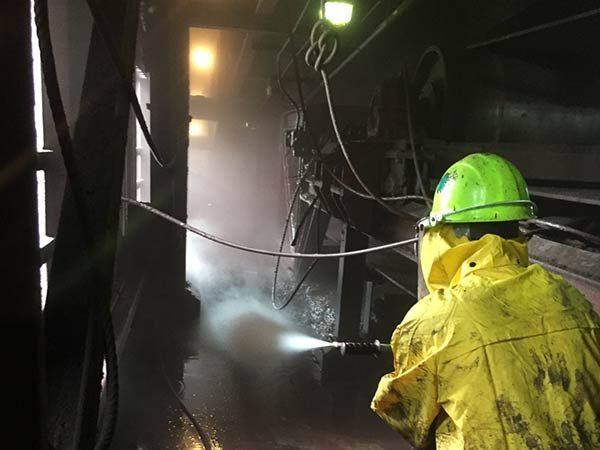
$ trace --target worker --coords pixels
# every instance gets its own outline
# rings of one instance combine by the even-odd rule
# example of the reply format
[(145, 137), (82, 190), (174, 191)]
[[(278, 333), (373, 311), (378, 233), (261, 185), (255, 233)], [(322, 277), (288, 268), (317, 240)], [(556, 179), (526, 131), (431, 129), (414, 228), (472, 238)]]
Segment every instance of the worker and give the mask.
[(537, 264), (528, 264), (527, 240), (519, 235), (519, 221), (534, 218), (536, 212), (522, 175), (509, 161), (492, 154), (472, 154), (451, 166), (438, 183), (430, 215), (418, 224), (423, 234), (419, 257), (423, 276), (430, 293), (414, 305), (392, 335), (395, 370), (382, 378), (372, 402), (372, 409), (417, 448), (457, 449), (543, 449), (547, 450), (600, 449), (600, 319), (584, 296), (561, 277), (547, 271)]

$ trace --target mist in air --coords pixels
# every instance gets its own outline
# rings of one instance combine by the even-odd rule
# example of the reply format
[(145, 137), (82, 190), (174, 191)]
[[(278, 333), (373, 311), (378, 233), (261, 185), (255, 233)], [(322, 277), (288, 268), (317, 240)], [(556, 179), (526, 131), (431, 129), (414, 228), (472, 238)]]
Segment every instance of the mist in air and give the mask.
[[(240, 362), (252, 364), (292, 353), (330, 346), (328, 342), (315, 338), (287, 314), (271, 308), (271, 286), (275, 263), (275, 258), (246, 253), (220, 246), (188, 232), (187, 239), (187, 279), (192, 291), (201, 301), (202, 333), (218, 348)], [(188, 220), (192, 225), (224, 238), (256, 247), (276, 249), (280, 242), (286, 205), (282, 195), (283, 191), (280, 149), (274, 131), (259, 129), (239, 131), (242, 137), (236, 141), (223, 139), (218, 136), (213, 142), (191, 142), (189, 152), (188, 197)], [(280, 276), (282, 286), (291, 273), (291, 265), (287, 261), (282, 264)]]

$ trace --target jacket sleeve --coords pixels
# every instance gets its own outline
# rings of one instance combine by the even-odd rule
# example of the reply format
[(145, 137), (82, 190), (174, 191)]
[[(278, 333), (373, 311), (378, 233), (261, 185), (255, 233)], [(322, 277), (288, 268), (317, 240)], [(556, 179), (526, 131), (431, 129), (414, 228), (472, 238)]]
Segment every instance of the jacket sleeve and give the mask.
[(392, 347), (394, 354), (394, 372), (385, 375), (380, 382), (371, 406), (374, 411), (393, 428), (401, 434), (413, 445), (419, 449), (427, 446), (432, 435), (432, 426), (441, 409), (437, 401), (436, 350), (419, 331), (420, 327), (418, 321), (409, 321), (398, 326), (392, 337)]

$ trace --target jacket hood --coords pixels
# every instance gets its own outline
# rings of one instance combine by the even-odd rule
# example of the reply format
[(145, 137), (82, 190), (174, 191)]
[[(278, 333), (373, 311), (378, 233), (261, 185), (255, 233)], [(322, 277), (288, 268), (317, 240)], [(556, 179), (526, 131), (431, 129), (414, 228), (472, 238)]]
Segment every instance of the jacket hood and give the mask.
[(470, 241), (466, 236), (457, 237), (452, 226), (448, 225), (442, 225), (426, 231), (421, 244), (420, 257), (421, 267), (425, 282), (430, 292), (453, 287), (460, 283), (467, 275), (478, 270), (496, 268), (511, 265), (527, 267), (528, 263), (528, 254), (527, 243), (516, 240), (508, 240), (492, 234), (488, 234), (477, 240)]

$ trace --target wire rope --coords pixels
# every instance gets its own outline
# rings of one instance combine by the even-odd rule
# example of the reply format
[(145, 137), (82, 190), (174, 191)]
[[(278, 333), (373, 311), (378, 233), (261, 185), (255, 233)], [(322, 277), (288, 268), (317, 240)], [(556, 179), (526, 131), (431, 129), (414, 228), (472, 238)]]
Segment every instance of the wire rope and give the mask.
[(122, 201), (137, 206), (174, 224), (206, 239), (224, 246), (247, 252), (269, 256), (303, 259), (336, 259), (348, 257), (359, 256), (384, 251), (403, 246), (410, 245), (417, 242), (418, 238), (412, 238), (407, 240), (399, 241), (387, 244), (348, 252), (326, 253), (298, 253), (267, 250), (248, 246), (224, 239), (213, 235), (197, 228), (167, 214), (146, 204), (126, 197), (122, 197)]

